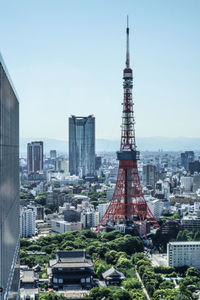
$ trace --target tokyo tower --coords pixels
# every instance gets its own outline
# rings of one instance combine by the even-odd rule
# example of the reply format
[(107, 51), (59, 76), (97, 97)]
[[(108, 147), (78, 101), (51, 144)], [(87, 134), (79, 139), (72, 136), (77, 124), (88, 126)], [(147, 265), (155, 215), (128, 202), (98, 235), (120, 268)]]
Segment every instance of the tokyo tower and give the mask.
[(96, 231), (102, 230), (103, 227), (110, 225), (124, 224), (128, 226), (133, 225), (141, 237), (146, 236), (147, 223), (152, 225), (156, 228), (159, 228), (159, 225), (151, 212), (144, 198), (138, 172), (137, 162), (139, 158), (139, 153), (136, 149), (135, 132), (134, 124), (135, 124), (132, 95), (133, 79), (133, 73), (130, 67), (129, 40), (129, 33), (128, 16), (127, 18), (126, 39), (127, 37), (126, 46), (126, 66), (123, 72), (123, 88), (124, 90), (122, 119), (121, 134), (121, 142), (120, 151), (117, 152), (117, 158), (119, 161), (119, 166), (117, 180), (112, 199), (104, 216), (97, 227)]

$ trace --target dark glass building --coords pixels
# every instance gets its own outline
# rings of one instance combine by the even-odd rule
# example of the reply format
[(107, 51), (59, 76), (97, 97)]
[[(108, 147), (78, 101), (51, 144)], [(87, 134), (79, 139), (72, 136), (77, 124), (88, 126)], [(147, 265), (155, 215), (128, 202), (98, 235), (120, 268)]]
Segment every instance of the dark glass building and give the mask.
[(189, 168), (189, 163), (193, 162), (194, 160), (194, 152), (192, 151), (186, 151), (183, 153), (181, 153), (181, 164), (188, 172)]
[(43, 170), (43, 142), (41, 141), (35, 141), (27, 144), (27, 159), (28, 173), (34, 173), (39, 172)]
[(91, 115), (87, 117), (83, 117), (71, 116), (69, 119), (69, 171), (71, 175), (76, 175), (81, 177), (88, 176), (93, 176), (95, 173), (95, 118)]
[(0, 54), (0, 300), (15, 299), (19, 296), (19, 246), (20, 248), (19, 231), (19, 105), (16, 93), (2, 58)]

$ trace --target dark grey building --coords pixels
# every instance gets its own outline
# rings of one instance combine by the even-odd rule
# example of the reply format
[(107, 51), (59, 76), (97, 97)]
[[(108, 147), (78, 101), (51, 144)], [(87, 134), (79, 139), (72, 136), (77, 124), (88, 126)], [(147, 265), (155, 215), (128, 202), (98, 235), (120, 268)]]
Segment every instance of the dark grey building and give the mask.
[(0, 295), (0, 299), (16, 299), (19, 292), (19, 246), (20, 248), (19, 239), (20, 235), (19, 228), (19, 105), (16, 93), (2, 58), (0, 54), (0, 286), (1, 290)]
[(63, 211), (64, 216), (64, 220), (68, 222), (79, 222), (81, 218), (81, 214), (80, 212), (75, 210), (70, 209), (68, 210)]
[(52, 159), (56, 159), (57, 155), (56, 150), (50, 150), (50, 158)]
[(189, 170), (189, 164), (194, 161), (194, 152), (192, 151), (186, 151), (183, 153), (181, 153), (181, 165), (187, 170)]
[(27, 159), (28, 173), (34, 173), (39, 172), (43, 170), (43, 142), (41, 141), (33, 141), (35, 142), (28, 143), (27, 146)]
[(143, 185), (146, 186), (151, 186), (154, 190), (155, 186), (155, 185), (159, 178), (157, 169), (155, 165), (151, 164), (147, 164), (143, 166)]
[(200, 161), (196, 160), (192, 162), (189, 162), (189, 170), (191, 174), (194, 174), (195, 172), (200, 173)]
[(81, 177), (88, 176), (93, 176), (95, 173), (95, 118), (91, 115), (87, 117), (83, 117), (71, 116), (69, 119), (69, 171), (71, 175), (76, 175)]

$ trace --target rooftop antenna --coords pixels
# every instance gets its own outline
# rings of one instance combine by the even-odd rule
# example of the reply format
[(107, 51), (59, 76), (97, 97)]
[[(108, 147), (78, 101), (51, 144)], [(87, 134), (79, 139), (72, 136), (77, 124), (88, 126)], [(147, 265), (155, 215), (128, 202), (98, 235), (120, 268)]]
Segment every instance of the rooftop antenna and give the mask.
[(130, 64), (130, 60), (129, 49), (129, 19), (127, 14), (127, 23), (126, 34), (127, 38), (126, 47), (126, 68), (129, 68)]

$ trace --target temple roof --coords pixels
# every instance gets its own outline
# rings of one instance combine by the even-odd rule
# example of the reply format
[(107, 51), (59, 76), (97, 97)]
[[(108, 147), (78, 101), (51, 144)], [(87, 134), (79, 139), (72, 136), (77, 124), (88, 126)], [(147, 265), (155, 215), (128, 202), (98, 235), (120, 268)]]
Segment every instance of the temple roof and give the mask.
[(111, 268), (103, 273), (102, 276), (104, 279), (112, 279), (114, 277), (116, 278), (117, 277), (121, 279), (125, 279), (125, 277), (123, 273), (118, 271), (113, 267), (111, 267)]

